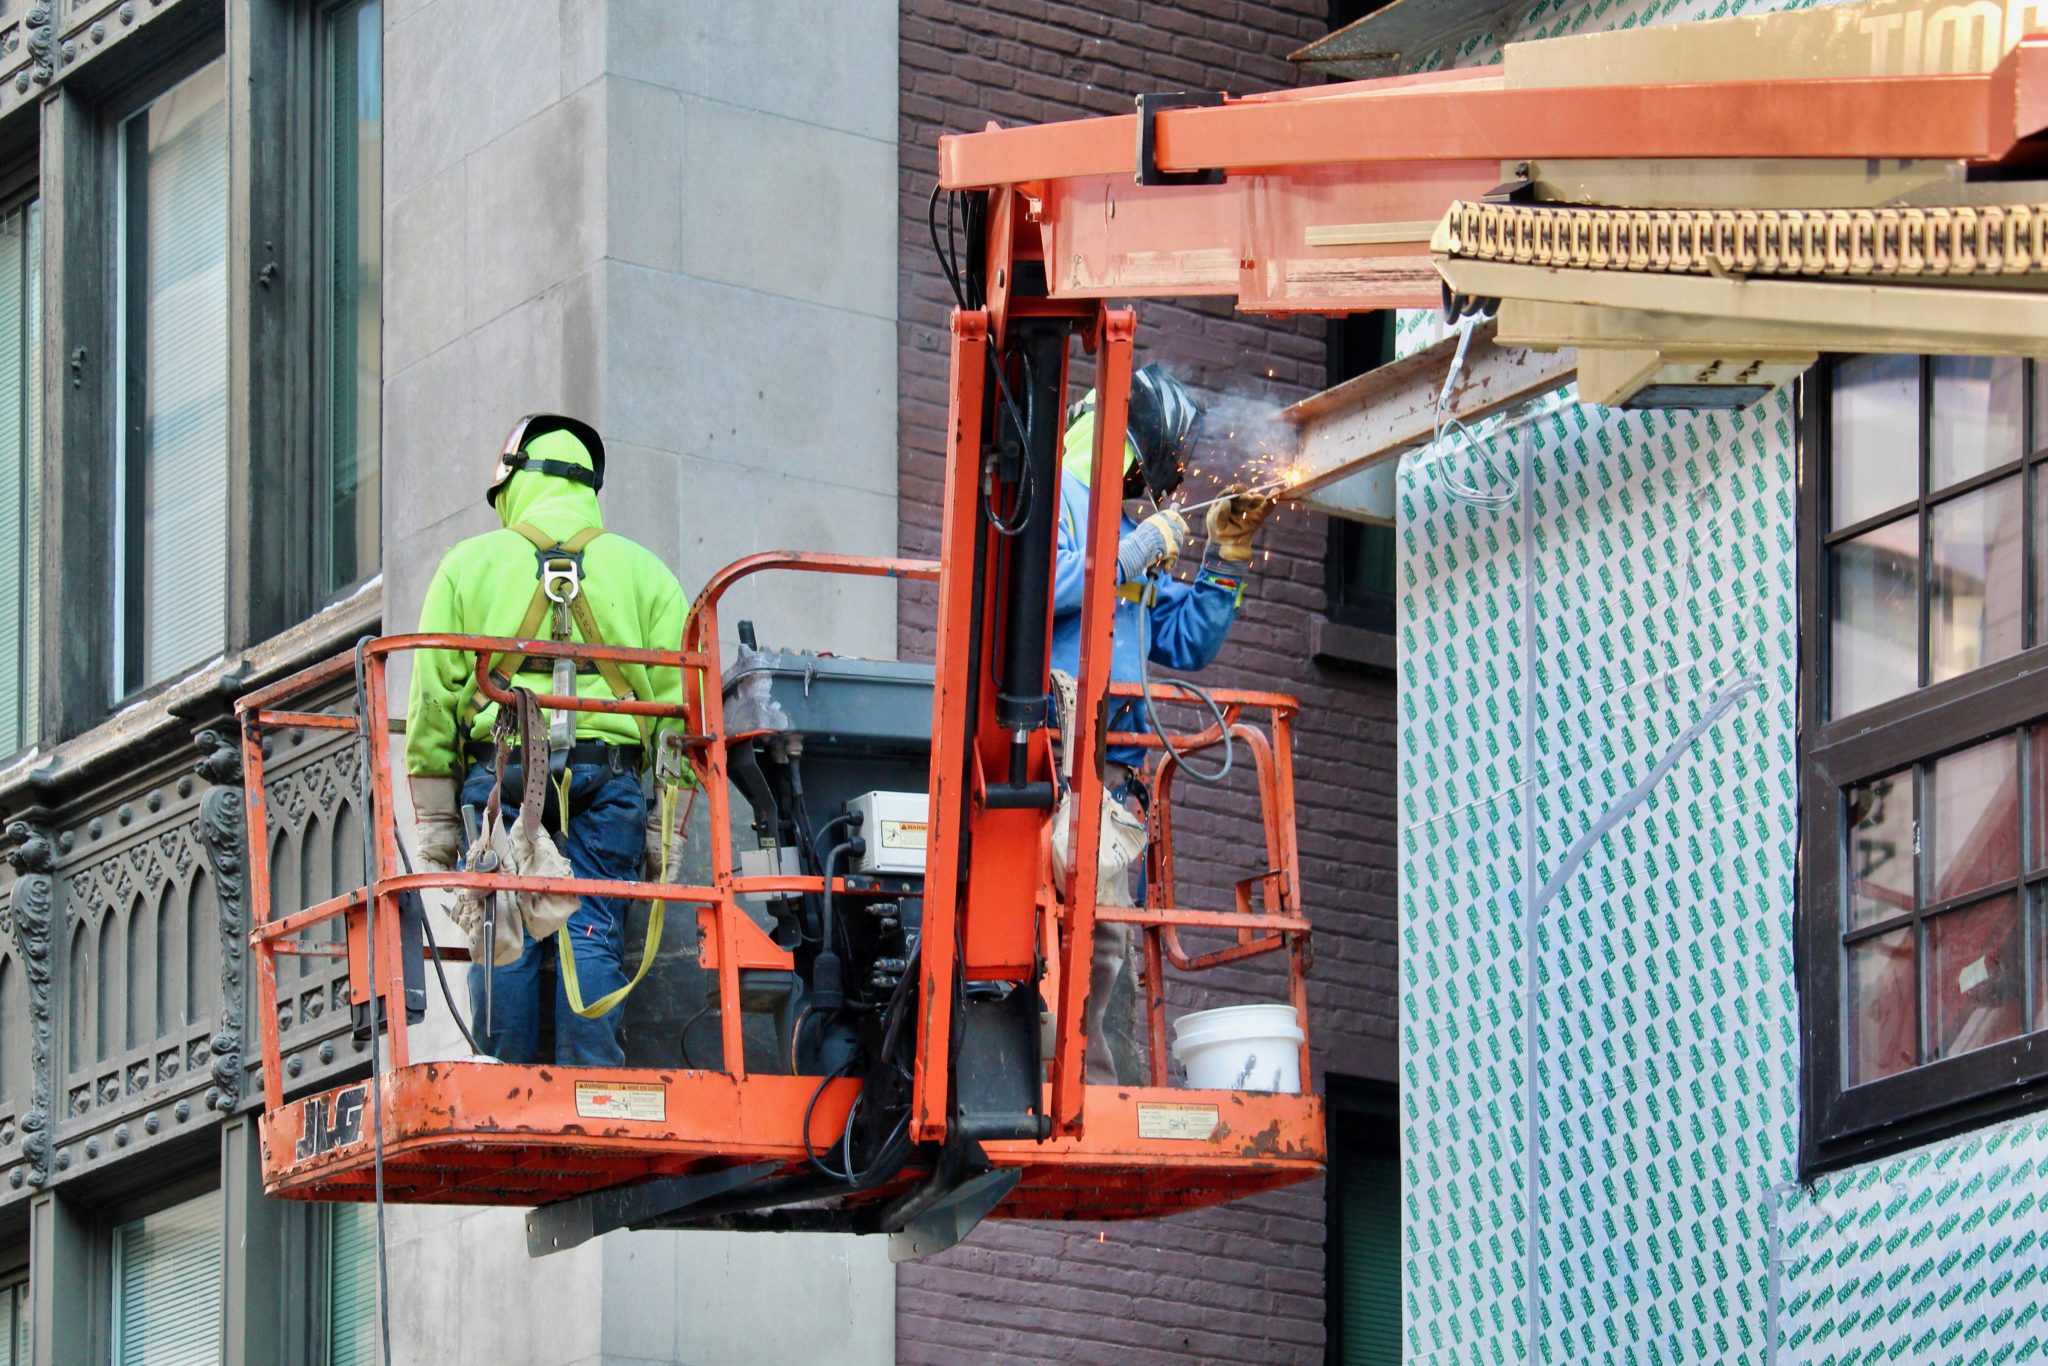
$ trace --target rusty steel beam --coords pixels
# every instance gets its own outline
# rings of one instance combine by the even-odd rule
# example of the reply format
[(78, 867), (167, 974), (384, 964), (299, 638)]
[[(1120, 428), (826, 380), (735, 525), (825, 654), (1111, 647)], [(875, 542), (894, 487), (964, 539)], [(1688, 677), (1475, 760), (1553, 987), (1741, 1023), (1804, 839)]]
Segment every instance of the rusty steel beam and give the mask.
[[(1435, 427), (1435, 408), (1458, 341), (1455, 334), (1417, 352), (1296, 403), (1280, 415), (1300, 432), (1301, 445), (1293, 468), (1299, 476), (1284, 496), (1313, 510), (1357, 520), (1392, 523), (1392, 461), (1430, 439)], [(1495, 323), (1487, 320), (1476, 328), (1448, 411), (1468, 424), (1573, 381), (1577, 372), (1577, 353), (1569, 350), (1550, 352), (1495, 345)]]

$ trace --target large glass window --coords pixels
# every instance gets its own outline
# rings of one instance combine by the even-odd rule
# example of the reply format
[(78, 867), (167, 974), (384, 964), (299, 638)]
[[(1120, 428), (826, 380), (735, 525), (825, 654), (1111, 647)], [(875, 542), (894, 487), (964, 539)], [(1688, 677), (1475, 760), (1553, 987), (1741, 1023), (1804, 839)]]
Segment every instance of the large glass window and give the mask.
[(326, 1337), (325, 1366), (374, 1366), (378, 1358), (375, 1308), (376, 1278), (374, 1209), (370, 1204), (347, 1203), (331, 1206), (328, 1219)]
[(326, 254), (324, 337), (325, 426), (319, 507), (325, 508), (323, 597), (374, 575), (380, 560), (382, 185), (381, 130), (381, 0), (357, 0), (327, 13), (324, 28)]
[(216, 1366), (222, 1350), (222, 1203), (217, 1191), (115, 1227), (111, 1243), (112, 1359), (114, 1366)]
[(2010, 657), (2029, 644), (2027, 625), (2027, 481), (2037, 482), (2048, 441), (2027, 442), (2027, 390), (2031, 365), (2017, 358), (1941, 357), (1930, 360), (1884, 356), (1840, 361), (1831, 373), (1828, 563), (1830, 621), (1829, 717), (1841, 718)]
[(225, 645), (228, 556), (227, 501), (227, 251), (228, 135), (224, 60), (215, 60), (121, 123), (120, 135), (118, 467), (116, 525), (115, 696), (124, 696), (206, 661)]
[(30, 1335), (32, 1312), (29, 1297), (29, 1285), (26, 1279), (17, 1279), (13, 1283), (0, 1287), (0, 1366), (30, 1366)]
[(15, 752), (36, 740), (39, 721), (41, 539), (40, 524), (41, 385), (41, 247), (39, 203), (32, 198), (0, 213), (0, 754)]
[(1809, 1163), (1831, 1165), (2021, 1107), (2048, 1071), (2044, 1047), (1994, 1048), (2032, 1034), (2048, 1044), (2048, 692), (2037, 679), (2048, 650), (2044, 621), (2043, 545), (2048, 542), (2048, 371), (2015, 357), (1860, 357), (1824, 366), (1808, 427), (1809, 546), (1803, 803), (1811, 856), (1804, 885)]

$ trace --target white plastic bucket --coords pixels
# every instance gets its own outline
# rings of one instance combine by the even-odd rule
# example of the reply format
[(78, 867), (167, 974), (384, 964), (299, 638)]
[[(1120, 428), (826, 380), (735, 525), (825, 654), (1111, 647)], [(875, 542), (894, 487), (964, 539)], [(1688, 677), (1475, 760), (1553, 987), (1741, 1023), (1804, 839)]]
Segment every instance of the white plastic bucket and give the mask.
[(1189, 1088), (1300, 1093), (1299, 1049), (1304, 1039), (1293, 1005), (1259, 1004), (1228, 1007), (1190, 1013), (1175, 1020), (1171, 1053), (1184, 1070)]

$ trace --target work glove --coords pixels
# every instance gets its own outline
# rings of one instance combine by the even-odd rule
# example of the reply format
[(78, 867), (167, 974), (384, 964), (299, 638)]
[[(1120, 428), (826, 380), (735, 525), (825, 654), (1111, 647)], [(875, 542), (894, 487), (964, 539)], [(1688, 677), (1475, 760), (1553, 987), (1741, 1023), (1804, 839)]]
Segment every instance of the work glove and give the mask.
[(1117, 559), (1120, 581), (1130, 583), (1138, 581), (1154, 566), (1171, 567), (1177, 560), (1189, 536), (1189, 529), (1185, 519), (1176, 509), (1168, 508), (1155, 513), (1122, 537), (1119, 543)]
[[(452, 920), (468, 939), (473, 963), (484, 963), (488, 949), (492, 950), (490, 962), (493, 967), (507, 967), (522, 956), (528, 931), (518, 894), (496, 894), (472, 888), (458, 890), (449, 912)], [(472, 872), (505, 872), (509, 849), (507, 832), (494, 821), (488, 821), (464, 857), (465, 867)], [(495, 937), (487, 933), (487, 927), (494, 918), (496, 922)]]
[(1248, 562), (1251, 558), (1253, 538), (1275, 507), (1274, 499), (1248, 494), (1242, 494), (1213, 503), (1206, 514), (1205, 527), (1210, 545), (1220, 559), (1238, 563)]
[(694, 788), (678, 788), (669, 813), (669, 827), (664, 826), (661, 795), (665, 789), (657, 784), (655, 795), (649, 799), (646, 817), (643, 874), (646, 881), (669, 883), (679, 881), (688, 824), (695, 794)]
[(453, 871), (462, 846), (463, 831), (457, 803), (457, 787), (453, 777), (411, 775), (408, 780), (415, 811), (415, 850), (421, 864), (427, 869), (440, 872)]
[[(671, 882), (680, 865), (689, 813), (695, 794), (695, 776), (689, 766), (682, 736), (674, 731), (657, 735), (652, 788), (646, 808), (643, 868), (645, 881)], [(665, 799), (671, 809), (665, 823), (663, 809)]]

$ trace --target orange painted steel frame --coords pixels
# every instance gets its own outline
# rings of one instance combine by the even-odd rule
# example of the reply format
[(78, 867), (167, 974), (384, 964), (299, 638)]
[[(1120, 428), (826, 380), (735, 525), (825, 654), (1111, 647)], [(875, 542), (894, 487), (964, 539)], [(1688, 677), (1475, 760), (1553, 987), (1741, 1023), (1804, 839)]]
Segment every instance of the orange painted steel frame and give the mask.
[[(1518, 162), (1548, 159), (1931, 159), (2005, 166), (2043, 159), (2048, 116), (2048, 37), (2023, 38), (1992, 71), (1979, 74), (1721, 81), (1513, 88), (1495, 71), (1454, 70), (1228, 98), (1219, 107), (1166, 109), (1155, 114), (1155, 158), (1162, 173), (1226, 170), (1221, 185), (1134, 185), (1137, 114), (943, 136), (938, 177), (948, 191), (992, 190), (991, 237), (1016, 236), (1020, 251), (1044, 258), (1048, 291), (1054, 298), (1225, 296), (1252, 312), (1325, 312), (1439, 305), (1441, 282), (1428, 256), (1429, 233), (1454, 200), (1481, 198)], [(1000, 332), (1005, 293), (992, 285), (989, 298)], [(1359, 230), (1311, 242), (1314, 228)]]
[[(1041, 810), (992, 808), (984, 802), (990, 772), (1002, 772), (1011, 738), (996, 723), (995, 622), (1000, 621), (997, 575), (977, 572), (981, 534), (982, 425), (993, 320), (986, 310), (955, 310), (952, 319), (952, 389), (948, 425), (948, 478), (942, 526), (936, 656), (942, 661), (934, 696), (931, 847), (927, 856), (923, 942), (961, 945), (958, 955), (925, 953), (910, 1133), (920, 1142), (945, 1138), (951, 1105), (952, 1005), (962, 980), (1032, 981), (1043, 924), (1056, 924), (1050, 959), (1056, 965), (1055, 1038), (1050, 1104), (1053, 1133), (1072, 1137), (1082, 1132), (1085, 1009), (1095, 904), (1098, 822), (1077, 820), (1063, 910), (1053, 905), (1049, 818)], [(1095, 498), (1086, 539), (1072, 810), (1094, 812), (1101, 801), (1102, 705), (1108, 687), (1119, 499)], [(1097, 357), (1098, 411), (1091, 488), (1120, 488), (1135, 320), (1131, 311), (1068, 305), (1031, 308), (1035, 315), (1069, 317)], [(1050, 734), (1041, 730), (1033, 743), (1031, 781), (1054, 781)], [(1006, 257), (989, 278), (1007, 281), (1013, 268)], [(976, 641), (976, 618), (990, 624)], [(992, 238), (1008, 229), (998, 220)]]
[[(726, 736), (719, 683), (718, 602), (734, 581), (770, 569), (941, 580), (942, 591), (961, 588), (931, 562), (764, 553), (723, 569), (697, 599), (679, 652), (444, 635), (384, 637), (366, 647), (367, 707), (362, 717), (295, 709), (289, 704), (347, 678), (354, 658), (343, 654), (240, 700), (250, 830), (267, 830), (264, 736), (288, 729), (344, 730), (368, 737), (375, 861), (367, 887), (285, 915), (272, 915), (268, 840), (249, 841), (255, 979), (266, 1111), (262, 1122), (266, 1187), (273, 1195), (367, 1200), (372, 1189), (364, 1082), (285, 1103), (277, 1006), (277, 954), (347, 952), (352, 1002), (386, 1001), (404, 989), (396, 899), (406, 891), (455, 888), (567, 891), (698, 906), (703, 965), (718, 972), (720, 999), (737, 1001), (739, 971), (791, 964), (736, 903), (741, 893), (821, 890), (819, 877), (736, 877), (732, 870)], [(1292, 999), (1306, 1035), (1306, 922), (1299, 914), (1288, 727), (1295, 703), (1272, 694), (1216, 693), (1236, 736), (1252, 747), (1261, 787), (1268, 870), (1241, 883), (1235, 911), (1185, 910), (1171, 906), (1171, 755), (1161, 758), (1152, 905), (1093, 910), (1094, 878), (1078, 878), (1061, 899), (1049, 894), (1049, 822), (1038, 812), (1006, 852), (1026, 863), (969, 879), (977, 898), (1011, 879), (1011, 896), (937, 908), (960, 924), (982, 918), (966, 973), (1017, 967), (1016, 937), (1047, 934), (1060, 1024), (1052, 1088), (1072, 1120), (1050, 1142), (988, 1142), (990, 1160), (1027, 1172), (998, 1217), (1111, 1218), (1153, 1216), (1311, 1178), (1322, 1169), (1322, 1109), (1315, 1096), (1165, 1090), (1164, 961), (1190, 970), (1284, 947), (1291, 953)], [(426, 647), (472, 653), (485, 696), (507, 701), (482, 664), (509, 645), (527, 655), (684, 666), (686, 704), (543, 696), (542, 705), (684, 719), (693, 766), (709, 797), (714, 884), (702, 888), (595, 879), (398, 871), (385, 684), (391, 655)], [(638, 1179), (750, 1161), (805, 1163), (805, 1145), (826, 1146), (845, 1124), (857, 1081), (747, 1074), (735, 1010), (724, 1023), (725, 1072), (519, 1067), (467, 1061), (411, 1063), (405, 1027), (389, 1032), (389, 1069), (376, 1079), (385, 1104), (386, 1190), (393, 1200), (533, 1204)], [(1079, 1124), (1089, 921), (1074, 909), (1138, 925), (1147, 942), (1146, 1013), (1153, 1042), (1152, 1087), (1100, 1087), (1086, 1137)], [(925, 953), (925, 1043), (917, 1102), (946, 1115), (952, 954)], [(957, 748), (934, 745), (934, 793), (933, 867), (960, 868), (961, 840), (946, 833), (942, 812), (974, 817), (981, 760)], [(1103, 578), (1082, 673), (1096, 701), (1082, 718), (1087, 743), (1158, 745), (1152, 736), (1099, 735), (1103, 694), (1129, 691), (1107, 683), (1108, 585)], [(585, 1088), (662, 1095), (662, 1117), (593, 1122), (584, 1106)], [(1117, 415), (1130, 369), (1129, 314), (1094, 330)], [(1149, 1106), (1216, 1116), (1206, 1141), (1147, 1131)], [(961, 721), (960, 670), (946, 655), (933, 705), (941, 727)], [(1107, 499), (1091, 530), (1092, 574), (1113, 564), (1116, 501)], [(1208, 955), (1187, 955), (1176, 936), (1184, 928), (1236, 930), (1238, 944)], [(346, 947), (293, 942), (305, 931), (339, 917), (346, 926)], [(1268, 712), (1272, 742), (1237, 720), (1247, 707)], [(366, 935), (377, 935), (378, 981), (367, 979)], [(979, 359), (955, 378), (969, 392), (985, 371)], [(974, 339), (981, 324), (970, 314), (956, 324), (956, 338)], [(972, 517), (980, 506), (970, 477), (966, 507), (947, 510)], [(1181, 753), (1220, 741), (1213, 731), (1190, 739)], [(1099, 794), (1097, 764), (1076, 766)], [(934, 939), (934, 904), (927, 902), (926, 942)], [(1251, 888), (1260, 888), (1265, 909), (1251, 909)]]

